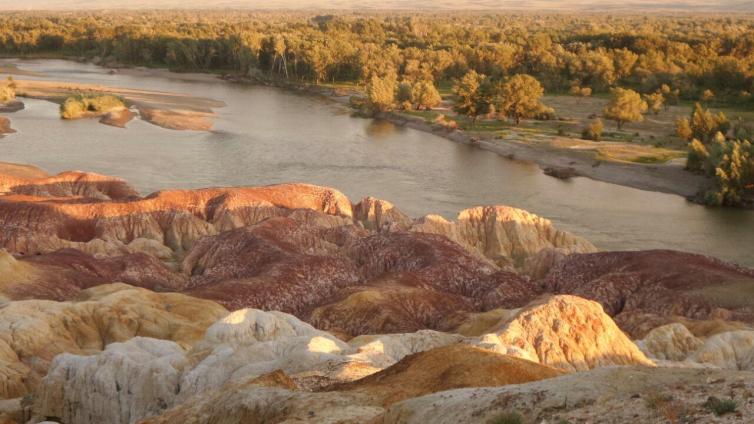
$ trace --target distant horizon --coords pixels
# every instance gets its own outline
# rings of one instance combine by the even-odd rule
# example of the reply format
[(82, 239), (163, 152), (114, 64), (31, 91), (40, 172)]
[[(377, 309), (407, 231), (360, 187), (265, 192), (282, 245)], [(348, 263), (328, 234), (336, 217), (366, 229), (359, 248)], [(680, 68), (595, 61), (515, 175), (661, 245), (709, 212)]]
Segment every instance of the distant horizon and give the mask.
[(228, 0), (220, 1), (198, 0), (136, 0), (126, 3), (114, 0), (87, 1), (83, 0), (26, 0), (21, 7), (17, 1), (0, 0), (0, 11), (85, 11), (108, 10), (210, 9), (219, 10), (237, 9), (246, 10), (303, 10), (370, 11), (450, 11), (457, 10), (480, 11), (513, 11), (562, 12), (574, 11), (615, 13), (620, 12), (717, 12), (754, 13), (754, 0), (718, 0), (714, 1), (692, 0), (659, 1), (653, 0), (604, 1), (586, 0), (567, 1), (563, 0), (537, 0), (525, 2), (510, 0), (418, 0), (414, 1), (396, 0), (317, 0), (311, 1), (289, 0)]

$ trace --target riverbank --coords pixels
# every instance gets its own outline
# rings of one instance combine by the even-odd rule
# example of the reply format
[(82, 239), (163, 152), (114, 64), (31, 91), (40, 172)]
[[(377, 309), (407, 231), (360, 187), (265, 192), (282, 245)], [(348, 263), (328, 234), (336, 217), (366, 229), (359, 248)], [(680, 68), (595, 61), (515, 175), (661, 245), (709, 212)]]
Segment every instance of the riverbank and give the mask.
[[(615, 160), (605, 160), (597, 158), (596, 149), (612, 146), (619, 147), (627, 144), (605, 141), (597, 143), (566, 138), (554, 139), (549, 142), (538, 142), (522, 138), (510, 137), (500, 139), (489, 135), (471, 134), (462, 130), (448, 128), (436, 123), (429, 122), (419, 117), (410, 117), (398, 112), (379, 113), (375, 118), (385, 120), (397, 125), (429, 133), (457, 143), (473, 146), (496, 153), (512, 160), (524, 161), (537, 164), (544, 172), (556, 178), (561, 175), (584, 177), (603, 182), (649, 191), (659, 192), (681, 196), (690, 201), (698, 202), (700, 192), (711, 186), (712, 182), (709, 178), (685, 171), (685, 160), (672, 160), (665, 163), (642, 164)], [(310, 95), (323, 96), (353, 112), (350, 102), (351, 97), (363, 95), (358, 91), (271, 80), (261, 80), (227, 75), (220, 78), (233, 83), (262, 84)]]
[(565, 170), (567, 174), (590, 178), (594, 180), (645, 190), (678, 195), (693, 201), (701, 189), (711, 183), (707, 178), (687, 172), (683, 161), (671, 161), (665, 164), (639, 164), (595, 159), (593, 152), (588, 149), (578, 148), (558, 148), (546, 143), (540, 143), (524, 140), (507, 139), (503, 140), (472, 135), (460, 130), (446, 128), (438, 124), (428, 123), (421, 119), (411, 119), (397, 113), (382, 113), (378, 117), (399, 125), (430, 133), (458, 143), (470, 145), (499, 154), (513, 160), (521, 160), (535, 163), (544, 171), (548, 169)]

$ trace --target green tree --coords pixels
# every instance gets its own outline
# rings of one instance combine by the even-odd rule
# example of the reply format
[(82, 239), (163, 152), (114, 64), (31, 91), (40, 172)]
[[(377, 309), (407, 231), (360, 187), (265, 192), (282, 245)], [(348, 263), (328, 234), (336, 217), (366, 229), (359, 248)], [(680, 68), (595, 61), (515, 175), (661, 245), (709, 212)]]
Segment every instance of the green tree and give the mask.
[(432, 82), (425, 80), (417, 82), (413, 89), (413, 101), (417, 108), (418, 109), (430, 110), (435, 107), (441, 104), (442, 98)]
[(407, 110), (411, 110), (413, 107), (414, 89), (411, 83), (404, 81), (399, 84), (397, 90), (396, 96), (396, 100), (398, 104), (402, 109)]
[(384, 77), (379, 77), (375, 74), (369, 81), (366, 88), (367, 98), (367, 103), (370, 109), (374, 112), (385, 112), (393, 109), (395, 102), (395, 94), (397, 82), (394, 75), (388, 75)]
[(664, 103), (665, 103), (665, 99), (664, 95), (660, 92), (655, 92), (655, 93), (644, 95), (644, 99), (648, 105), (649, 110), (651, 110), (654, 115), (658, 115), (662, 111)]
[(681, 118), (676, 121), (676, 129), (675, 131), (677, 136), (685, 140), (689, 140), (693, 139), (693, 131), (691, 127), (690, 122), (688, 118)]
[(472, 70), (465, 74), (463, 78), (454, 86), (454, 92), (457, 97), (454, 107), (455, 111), (470, 118), (473, 126), (476, 122), (479, 116), (489, 114), (493, 109), (491, 92), (489, 80), (483, 75), (479, 74), (476, 71)]
[(692, 112), (690, 118), (681, 118), (676, 123), (676, 134), (680, 137), (689, 141), (696, 139), (703, 143), (708, 143), (719, 133), (725, 134), (729, 131), (731, 124), (723, 112), (714, 115), (709, 109), (705, 109), (697, 102)]
[(647, 104), (642, 99), (639, 93), (629, 89), (617, 88), (611, 89), (611, 97), (610, 101), (603, 111), (605, 118), (616, 121), (618, 129), (622, 129), (623, 124), (629, 122), (640, 122), (644, 119), (643, 114), (647, 109)]
[(530, 117), (543, 110), (546, 107), (540, 102), (544, 94), (544, 89), (538, 80), (529, 75), (523, 74), (519, 74), (513, 76), (504, 82), (500, 87), (496, 104), (498, 111), (508, 117), (513, 119), (518, 126), (522, 118)]

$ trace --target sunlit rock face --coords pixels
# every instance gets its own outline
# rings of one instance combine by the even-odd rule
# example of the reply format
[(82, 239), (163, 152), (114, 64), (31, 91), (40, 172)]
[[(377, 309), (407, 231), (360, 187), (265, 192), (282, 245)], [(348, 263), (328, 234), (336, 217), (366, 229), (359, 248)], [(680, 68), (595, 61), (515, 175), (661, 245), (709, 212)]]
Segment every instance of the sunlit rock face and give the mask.
[(511, 318), (502, 323), (493, 332), (482, 337), (478, 345), (504, 353), (516, 356), (567, 371), (581, 371), (611, 365), (654, 365), (618, 327), (603, 310), (598, 303), (573, 296), (555, 296), (537, 301), (519, 311)]
[(350, 218), (352, 214), (350, 202), (345, 196), (335, 190), (303, 184), (289, 184), (270, 187), (157, 192), (147, 197), (120, 201), (101, 201), (92, 197), (54, 198), (41, 196), (11, 195), (0, 196), (0, 226), (9, 230), (0, 234), (0, 245), (15, 254), (29, 254), (46, 253), (65, 247), (71, 247), (94, 253), (108, 254), (113, 251), (123, 250), (136, 251), (144, 241), (138, 241), (136, 246), (131, 245), (138, 240), (152, 240), (166, 247), (179, 256), (191, 249), (194, 243), (205, 236), (213, 235), (222, 230), (253, 224), (270, 217), (290, 214), (301, 208)]
[(626, 331), (638, 337), (655, 327), (665, 323), (669, 317), (679, 316), (697, 320), (719, 319), (733, 321), (754, 322), (754, 290), (754, 270), (743, 268), (706, 256), (673, 251), (657, 250), (633, 252), (608, 252), (570, 255), (559, 262), (541, 282), (542, 289), (549, 292), (571, 294), (600, 302), (604, 308)]
[[(297, 389), (333, 392), (331, 399), (324, 395), (311, 398), (315, 409), (324, 408), (320, 403), (353, 396), (357, 405), (378, 409), (395, 402), (445, 389), (515, 384), (558, 376), (564, 373), (613, 365), (653, 365), (614, 324), (597, 303), (570, 296), (555, 296), (521, 309), (501, 322), (496, 331), (476, 338), (428, 330), (411, 333), (358, 336), (346, 342), (325, 331), (319, 330), (289, 314), (248, 309), (232, 312), (208, 327), (202, 339), (186, 349), (176, 343), (137, 337), (122, 343), (109, 345), (104, 352), (91, 356), (59, 355), (42, 383), (34, 410), (38, 416), (58, 416), (73, 424), (99, 422), (126, 423), (166, 412), (167, 416), (180, 416), (199, 407), (202, 414), (220, 413), (207, 400), (218, 399), (218, 393), (228, 393), (229, 416), (245, 413), (247, 401), (255, 403), (259, 394), (272, 393), (249, 383), (277, 371), (285, 373)], [(280, 400), (300, 402), (305, 397), (291, 392), (291, 387), (283, 387)], [(96, 387), (94, 396), (87, 397), (80, 393), (90, 386)], [(263, 417), (271, 406), (265, 406), (259, 412)], [(144, 369), (126, 371), (140, 363)], [(229, 394), (236, 389), (244, 394)]]
[(38, 173), (20, 172), (16, 169), (10, 169), (0, 164), (0, 194), (13, 194), (44, 197), (53, 197), (70, 198), (77, 197), (102, 200), (124, 200), (138, 197), (138, 193), (122, 179), (90, 173), (76, 171), (66, 172), (53, 176), (42, 175)]
[(174, 341), (184, 346), (188, 346), (202, 338), (205, 329), (227, 311), (221, 306), (209, 301), (173, 293), (157, 293), (123, 284), (101, 285), (82, 291), (74, 301), (60, 302), (41, 300), (10, 301), (0, 309), (0, 373), (8, 377), (0, 388), (0, 398), (11, 398), (25, 395), (37, 386), (39, 379), (47, 373), (48, 366), (55, 356), (65, 352), (75, 354), (94, 354), (110, 344), (141, 336)]
[(411, 231), (441, 234), (456, 242), (473, 250), (502, 266), (506, 265), (523, 266), (527, 258), (547, 249), (557, 248), (569, 253), (589, 253), (598, 250), (586, 240), (555, 228), (550, 221), (523, 210), (505, 206), (488, 206), (469, 209), (460, 212), (455, 222), (448, 221), (436, 215), (429, 215), (415, 222)]
[[(291, 376), (296, 384), (322, 386), (334, 382), (352, 381), (390, 366), (408, 355), (458, 342), (461, 336), (432, 332), (373, 336), (355, 339), (349, 344), (288, 314), (250, 309), (243, 309), (229, 314), (209, 327), (203, 339), (187, 350), (175, 342), (137, 337), (122, 343), (111, 344), (100, 354), (88, 356), (66, 354), (57, 356), (42, 384), (34, 408), (35, 416), (58, 417), (70, 424), (99, 422), (120, 423), (134, 422), (175, 406), (190, 406), (202, 401), (207, 409), (212, 407), (204, 401), (216, 393), (248, 386), (249, 382), (279, 370)], [(234, 411), (225, 411), (232, 416), (242, 413), (244, 406), (233, 403), (248, 400), (253, 403), (258, 391), (240, 398), (231, 396), (225, 405), (233, 405)], [(311, 401), (330, 403), (342, 396), (316, 395)], [(300, 403), (300, 396), (289, 394), (282, 398)], [(379, 406), (371, 406), (369, 412), (382, 411)], [(343, 395), (346, 400), (353, 396)]]
[(404, 231), (409, 229), (412, 224), (412, 219), (403, 213), (391, 203), (387, 201), (370, 197), (366, 197), (353, 207), (353, 216), (354, 220), (361, 223), (366, 229), (379, 232), (388, 231)]
[(679, 323), (673, 323), (653, 329), (638, 343), (641, 349), (651, 357), (663, 360), (679, 362), (683, 365), (692, 366), (696, 365), (735, 370), (749, 370), (754, 371), (754, 329), (730, 331), (725, 331), (707, 336), (697, 336), (691, 333), (687, 327)]

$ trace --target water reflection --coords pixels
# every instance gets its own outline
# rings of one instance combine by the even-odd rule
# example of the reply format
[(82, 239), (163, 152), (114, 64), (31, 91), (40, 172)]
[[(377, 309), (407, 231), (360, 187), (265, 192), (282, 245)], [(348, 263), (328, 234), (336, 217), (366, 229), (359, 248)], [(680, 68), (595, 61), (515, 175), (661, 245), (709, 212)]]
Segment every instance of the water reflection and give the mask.
[(373, 137), (382, 138), (395, 135), (399, 132), (399, 128), (391, 122), (386, 120), (369, 120), (369, 121), (366, 127), (366, 132), (368, 136)]

